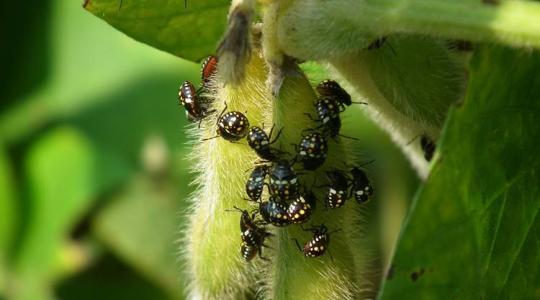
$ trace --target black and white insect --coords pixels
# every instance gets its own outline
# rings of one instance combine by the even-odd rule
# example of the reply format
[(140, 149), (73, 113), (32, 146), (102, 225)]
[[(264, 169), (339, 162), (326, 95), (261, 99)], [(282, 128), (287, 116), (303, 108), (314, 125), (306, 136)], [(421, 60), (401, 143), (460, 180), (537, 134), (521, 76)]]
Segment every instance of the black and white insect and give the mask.
[(271, 224), (275, 226), (281, 227), (286, 226), (291, 224), (291, 221), (287, 212), (287, 205), (274, 197), (270, 197), (268, 201), (264, 202), (260, 202), (259, 207), (259, 211), (264, 221)]
[(289, 205), (287, 211), (289, 218), (292, 223), (299, 224), (308, 221), (311, 216), (316, 203), (316, 198), (312, 192), (309, 192), (302, 195), (300, 195), (293, 201)]
[(424, 159), (425, 157), (426, 161), (431, 161), (431, 160), (436, 149), (436, 146), (434, 142), (425, 134), (421, 136), (420, 140), (420, 144), (424, 154)]
[(335, 81), (328, 79), (319, 83), (316, 88), (317, 92), (322, 96), (331, 97), (336, 99), (340, 103), (344, 105), (349, 106), (353, 103), (349, 94)]
[(327, 156), (328, 148), (327, 142), (325, 137), (321, 133), (314, 131), (304, 136), (297, 147), (297, 160), (302, 163), (305, 170), (314, 170), (320, 167), (325, 161)]
[(204, 140), (209, 140), (221, 136), (226, 140), (232, 142), (238, 141), (246, 136), (249, 129), (249, 122), (246, 116), (240, 112), (236, 111), (230, 111), (226, 113), (225, 112), (227, 109), (227, 103), (218, 118), (216, 123), (217, 127), (216, 131), (217, 135), (213, 137)]
[(209, 88), (209, 84), (211, 79), (215, 74), (217, 72), (218, 60), (217, 56), (211, 55), (204, 59), (201, 70), (202, 83), (203, 87), (207, 89)]
[(327, 177), (330, 183), (327, 190), (325, 198), (325, 206), (332, 209), (334, 208), (338, 208), (344, 205), (346, 200), (350, 197), (349, 190), (349, 178), (341, 171), (335, 170), (337, 171), (330, 171), (326, 172)]
[(245, 261), (249, 261), (253, 259), (258, 252), (260, 258), (264, 259), (262, 256), (262, 247), (265, 246), (264, 242), (266, 238), (272, 235), (271, 233), (267, 232), (265, 228), (262, 226), (262, 222), (256, 220), (257, 211), (252, 213), (251, 217), (247, 210), (242, 210), (236, 207), (234, 208), (240, 212), (241, 212), (240, 224), (241, 238), (242, 242), (241, 247), (241, 253), (242, 257)]
[(313, 233), (313, 237), (301, 247), (296, 240), (296, 243), (300, 251), (303, 252), (304, 256), (309, 257), (317, 257), (321, 256), (326, 253), (329, 245), (330, 239), (330, 233), (325, 225), (319, 225), (321, 226), (304, 229), (306, 231), (310, 231)]
[(274, 163), (271, 168), (269, 174), (270, 179), (269, 186), (269, 190), (271, 195), (278, 199), (285, 200), (295, 199), (297, 195), (299, 186), (298, 177), (291, 164), (285, 160), (281, 160)]
[(374, 191), (367, 176), (364, 171), (357, 167), (353, 167), (351, 171), (352, 179), (351, 184), (352, 182), (352, 193), (359, 204), (363, 204), (369, 200), (373, 194)]
[(319, 124), (318, 128), (322, 129), (323, 133), (335, 139), (338, 136), (343, 136), (340, 135), (341, 123), (340, 112), (342, 112), (341, 107), (344, 107), (335, 97), (323, 96), (316, 101), (314, 105), (316, 109), (317, 116), (315, 119), (310, 113), (305, 113), (309, 118)]
[(265, 183), (265, 179), (268, 173), (268, 165), (261, 165), (255, 167), (251, 173), (245, 187), (247, 195), (251, 201), (259, 202), (260, 198), (262, 194)]
[(273, 132), (274, 127), (270, 130), (270, 134), (268, 136), (262, 128), (253, 125), (250, 129), (247, 135), (248, 144), (257, 154), (261, 158), (265, 160), (271, 161), (275, 161), (278, 156), (278, 150), (271, 148), (271, 145), (276, 142), (281, 133), (281, 129), (276, 136), (272, 141), (270, 140)]
[(179, 92), (179, 103), (185, 108), (188, 119), (193, 122), (200, 121), (209, 114), (207, 106), (206, 99), (200, 96), (199, 91), (197, 91), (192, 83), (188, 81), (184, 81), (180, 87)]

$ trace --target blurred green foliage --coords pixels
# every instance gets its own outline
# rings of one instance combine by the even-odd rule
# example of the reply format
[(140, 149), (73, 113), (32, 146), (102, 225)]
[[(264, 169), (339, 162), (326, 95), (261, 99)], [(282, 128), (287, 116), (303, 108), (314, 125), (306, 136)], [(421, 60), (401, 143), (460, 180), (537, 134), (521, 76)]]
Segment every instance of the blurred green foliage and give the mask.
[[(120, 33), (82, 9), (80, 3), (68, 0), (32, 1), (28, 4), (10, 3), (12, 10), (3, 10), (2, 42), (9, 41), (8, 47), (2, 47), (2, 83), (11, 89), (1, 89), (0, 122), (0, 299), (29, 300), (54, 299), (182, 299), (186, 282), (183, 278), (181, 256), (183, 228), (192, 177), (188, 172), (190, 165), (183, 157), (190, 149), (184, 133), (185, 115), (176, 102), (178, 85), (183, 79), (199, 83), (199, 66), (139, 43)], [(380, 201), (373, 201), (369, 206), (374, 248), (381, 248), (387, 260), (407, 204), (417, 184), (417, 179), (399, 152), (376, 126), (351, 110), (344, 119), (355, 119), (355, 127), (345, 120), (347, 134), (362, 136), (360, 151), (379, 162), (373, 174), (377, 186), (392, 185), (393, 189), (379, 192)], [(173, 42), (194, 47), (184, 54), (193, 59), (204, 56), (213, 50), (226, 22), (227, 3), (214, 4), (208, 17), (216, 27)], [(123, 0), (122, 8), (111, 6), (116, 22), (127, 21), (137, 2)], [(377, 224), (377, 215), (381, 206), (402, 207), (393, 211), (390, 224)], [(326, 76), (317, 65), (306, 66), (315, 83)], [(390, 235), (379, 245), (377, 230), (389, 229)], [(186, 15), (203, 4), (189, 1)], [(16, 25), (21, 18), (33, 20), (22, 29)], [(179, 6), (179, 15), (183, 14), (183, 0), (169, 4)]]

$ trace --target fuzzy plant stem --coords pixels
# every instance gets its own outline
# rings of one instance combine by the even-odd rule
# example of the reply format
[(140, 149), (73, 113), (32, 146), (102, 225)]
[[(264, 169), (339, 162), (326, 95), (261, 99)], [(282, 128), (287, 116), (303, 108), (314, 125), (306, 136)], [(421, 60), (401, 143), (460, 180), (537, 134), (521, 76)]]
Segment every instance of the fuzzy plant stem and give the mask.
[(431, 0), (340, 0), (333, 1), (315, 0), (306, 1), (291, 1), (286, 4), (281, 4), (280, 18), (278, 22), (279, 45), (288, 55), (303, 59), (324, 59), (368, 47), (374, 38), (403, 33), (410, 34), (419, 34), (440, 38), (485, 42), (494, 42), (517, 46), (540, 48), (540, 3), (529, 1), (499, 1), (498, 5), (479, 0), (472, 1), (466, 0), (455, 1)]
[(227, 111), (238, 111), (245, 114), (252, 125), (271, 124), (271, 103), (267, 96), (265, 82), (266, 74), (261, 65), (261, 59), (252, 55), (251, 61), (260, 63), (252, 63), (245, 65), (245, 78), (239, 85), (223, 83), (224, 71), (220, 66), (213, 81), (215, 93), (212, 108), (217, 112), (203, 120), (200, 127), (194, 126), (191, 132), (194, 139), (198, 141), (195, 145), (189, 160), (195, 163), (194, 170), (198, 175), (196, 183), (199, 187), (192, 198), (191, 223), (186, 231), (184, 254), (188, 263), (187, 269), (191, 278), (190, 299), (242, 299), (248, 297), (255, 283), (254, 264), (243, 261), (240, 254), (241, 241), (239, 224), (240, 214), (234, 211), (234, 207), (251, 210), (253, 208), (245, 199), (245, 183), (257, 157), (244, 140), (234, 143), (229, 142), (220, 137), (205, 141), (200, 140), (216, 136), (216, 119), (227, 103)]

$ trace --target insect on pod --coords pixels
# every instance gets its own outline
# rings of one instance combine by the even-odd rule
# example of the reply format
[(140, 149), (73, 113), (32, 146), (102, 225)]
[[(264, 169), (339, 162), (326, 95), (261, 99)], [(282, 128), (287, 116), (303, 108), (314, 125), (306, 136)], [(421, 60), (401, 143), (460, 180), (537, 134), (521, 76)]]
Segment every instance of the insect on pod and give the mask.
[(434, 142), (427, 136), (426, 135), (422, 135), (420, 140), (420, 144), (422, 149), (424, 153), (424, 157), (426, 161), (430, 161), (433, 157), (434, 151), (436, 150), (436, 146)]
[(305, 229), (303, 230), (307, 231), (311, 231), (313, 233), (313, 237), (301, 247), (295, 239), (295, 241), (300, 251), (303, 252), (304, 256), (309, 257), (318, 257), (324, 255), (328, 247), (330, 240), (328, 229), (325, 225), (319, 225), (321, 226)]
[(199, 96), (199, 91), (197, 91), (192, 83), (188, 81), (184, 81), (180, 87), (179, 92), (179, 101), (181, 105), (185, 108), (187, 117), (189, 121), (195, 122), (201, 120), (209, 114), (207, 104), (204, 99), (205, 98)]
[(247, 195), (251, 201), (259, 202), (260, 198), (262, 194), (265, 183), (265, 179), (268, 173), (268, 166), (264, 165), (255, 167), (250, 175), (245, 187)]
[(281, 160), (275, 163), (274, 163), (270, 171), (270, 182), (269, 186), (270, 194), (276, 198), (283, 200), (288, 200), (296, 198), (298, 192), (298, 188), (299, 184), (297, 175), (292, 166), (285, 160)]
[(265, 221), (275, 226), (281, 227), (286, 226), (291, 224), (291, 221), (287, 212), (287, 208), (286, 204), (271, 196), (268, 201), (259, 203), (259, 211), (264, 221)]
[(327, 156), (328, 148), (326, 138), (320, 133), (315, 131), (304, 136), (301, 141), (297, 148), (297, 159), (303, 163), (304, 169), (309, 170), (314, 170), (321, 166), (325, 161)]
[(344, 205), (346, 200), (349, 198), (349, 180), (343, 172), (339, 171), (328, 171), (326, 174), (330, 184), (327, 191), (325, 201), (325, 206), (332, 209), (334, 208), (338, 208)]
[(274, 139), (270, 141), (273, 131), (274, 127), (273, 126), (268, 136), (261, 127), (254, 126), (250, 128), (250, 129), (247, 135), (247, 140), (249, 145), (257, 154), (261, 158), (265, 160), (271, 161), (275, 161), (277, 158), (277, 150), (271, 148), (270, 146), (277, 141), (278, 138), (281, 133), (281, 129), (278, 133)]
[(246, 116), (240, 112), (236, 111), (232, 111), (225, 113), (227, 108), (227, 104), (225, 102), (225, 106), (218, 118), (216, 123), (217, 127), (216, 131), (217, 135), (213, 137), (204, 140), (209, 140), (221, 136), (226, 140), (232, 142), (238, 141), (246, 136), (249, 129), (249, 122)]
[(340, 113), (344, 111), (346, 107), (352, 104), (368, 104), (364, 102), (353, 102), (349, 94), (336, 82), (332, 80), (323, 80), (316, 88), (317, 91), (321, 96), (315, 104), (317, 115), (317, 120), (308, 114), (311, 119), (320, 123), (320, 125), (330, 137), (335, 138), (340, 134), (341, 124)]
[(298, 224), (308, 221), (311, 216), (314, 207), (316, 202), (316, 198), (312, 192), (309, 192), (303, 195), (299, 195), (294, 201), (290, 203), (288, 207), (287, 212), (292, 223)]
[(240, 225), (242, 243), (241, 246), (241, 255), (245, 261), (249, 261), (253, 259), (257, 253), (262, 259), (262, 247), (264, 246), (264, 242), (266, 238), (272, 235), (263, 227), (258, 226), (262, 224), (262, 222), (256, 220), (256, 211), (250, 216), (247, 210), (242, 210), (235, 207), (235, 209), (241, 212)]
[(210, 55), (204, 59), (201, 70), (202, 84), (204, 88), (208, 89), (211, 78), (214, 76), (217, 70), (218, 63), (218, 59), (215, 55)]
[(368, 178), (364, 171), (357, 167), (353, 167), (351, 171), (352, 177), (352, 193), (354, 194), (355, 198), (360, 205), (368, 201), (373, 194), (373, 188), (370, 183)]
[(319, 127), (323, 130), (324, 134), (326, 134), (333, 138), (340, 136), (341, 123), (340, 114), (341, 110), (342, 112), (340, 103), (333, 97), (323, 96), (317, 100), (317, 101), (314, 105), (316, 109), (317, 114), (317, 118), (313, 117), (310, 113), (305, 113), (310, 119), (314, 121), (319, 123)]
[(334, 98), (343, 105), (349, 106), (353, 103), (349, 94), (335, 81), (328, 79), (319, 83), (316, 88), (317, 92), (322, 96), (330, 97)]

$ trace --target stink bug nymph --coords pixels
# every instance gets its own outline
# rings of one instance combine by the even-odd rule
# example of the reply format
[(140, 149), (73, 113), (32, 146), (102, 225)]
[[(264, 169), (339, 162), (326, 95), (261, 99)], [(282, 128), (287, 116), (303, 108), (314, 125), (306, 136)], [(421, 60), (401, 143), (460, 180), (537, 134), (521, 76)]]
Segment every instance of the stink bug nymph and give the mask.
[(316, 202), (316, 199), (313, 193), (310, 192), (303, 195), (299, 195), (294, 201), (290, 203), (288, 207), (287, 212), (292, 223), (303, 223), (309, 220)]
[(273, 165), (270, 171), (270, 182), (269, 186), (270, 194), (279, 199), (286, 200), (295, 199), (297, 195), (298, 189), (299, 184), (297, 174), (289, 163), (285, 160), (281, 160), (273, 164)]
[(261, 202), (259, 205), (259, 211), (264, 221), (265, 221), (275, 226), (281, 227), (286, 226), (291, 224), (291, 221), (287, 212), (287, 207), (284, 203), (279, 201), (273, 197), (270, 197), (269, 201), (265, 202)]
[(246, 116), (240, 112), (236, 111), (230, 111), (225, 113), (227, 106), (225, 103), (225, 106), (218, 118), (216, 123), (217, 127), (216, 132), (217, 136), (205, 139), (206, 140), (212, 139), (221, 136), (226, 140), (232, 142), (238, 141), (246, 136), (249, 129), (249, 122)]
[(335, 98), (329, 97), (320, 97), (315, 104), (317, 115), (317, 119), (307, 113), (305, 114), (313, 120), (320, 123), (320, 127), (328, 134), (333, 138), (339, 135), (341, 127), (341, 120), (339, 115), (341, 111), (340, 106), (338, 102)]
[(343, 172), (339, 171), (327, 171), (327, 177), (330, 182), (326, 195), (325, 202), (325, 206), (329, 208), (338, 208), (344, 205), (346, 200), (349, 198), (349, 190), (348, 179)]
[(261, 127), (254, 126), (250, 128), (250, 129), (247, 135), (247, 140), (249, 145), (257, 154), (261, 158), (265, 160), (271, 161), (275, 161), (277, 158), (277, 150), (271, 148), (270, 146), (277, 141), (278, 138), (281, 133), (281, 129), (278, 133), (275, 138), (271, 141), (270, 139), (272, 135), (274, 127), (273, 126), (268, 136)]
[(327, 79), (319, 83), (316, 88), (317, 92), (322, 96), (326, 96), (335, 98), (341, 103), (349, 107), (352, 103), (351, 96), (335, 81)]
[(262, 247), (264, 246), (264, 242), (266, 238), (272, 235), (263, 227), (258, 226), (261, 222), (256, 220), (256, 211), (250, 216), (247, 210), (242, 210), (236, 207), (234, 208), (240, 212), (241, 212), (240, 224), (241, 238), (242, 242), (241, 247), (241, 253), (242, 257), (245, 261), (249, 261), (253, 259), (257, 253), (262, 259)]
[(217, 56), (211, 55), (207, 57), (206, 57), (202, 64), (201, 75), (202, 79), (202, 83), (205, 88), (208, 88), (209, 83), (211, 79), (215, 74), (217, 70), (218, 60)]
[(434, 151), (436, 150), (436, 146), (434, 142), (428, 136), (424, 135), (422, 135), (420, 140), (420, 144), (424, 154), (424, 159), (425, 157), (426, 161), (430, 161), (433, 157)]
[(304, 256), (309, 257), (318, 257), (326, 253), (330, 240), (329, 234), (326, 226), (322, 225), (321, 226), (307, 229), (303, 229), (306, 231), (310, 231), (313, 233), (313, 237), (309, 241), (304, 244), (303, 248), (299, 245), (297, 241), (296, 242), (299, 250), (303, 252)]
[(326, 160), (328, 149), (326, 138), (318, 132), (313, 132), (308, 134), (303, 137), (300, 143), (297, 147), (297, 157), (299, 161), (303, 163), (304, 169), (309, 170), (314, 170), (321, 166), (324, 162)]
[(204, 118), (207, 114), (207, 109), (201, 98), (192, 83), (188, 81), (184, 81), (180, 87), (179, 92), (179, 101), (181, 105), (185, 108), (188, 120), (193, 121), (199, 121)]
[(352, 193), (354, 194), (355, 198), (360, 205), (368, 201), (373, 194), (373, 189), (367, 176), (360, 168), (355, 167), (351, 169), (352, 178)]
[(265, 183), (265, 179), (267, 175), (268, 171), (268, 166), (264, 165), (256, 166), (253, 170), (249, 177), (248, 181), (246, 183), (246, 192), (250, 200), (258, 202), (262, 194)]

